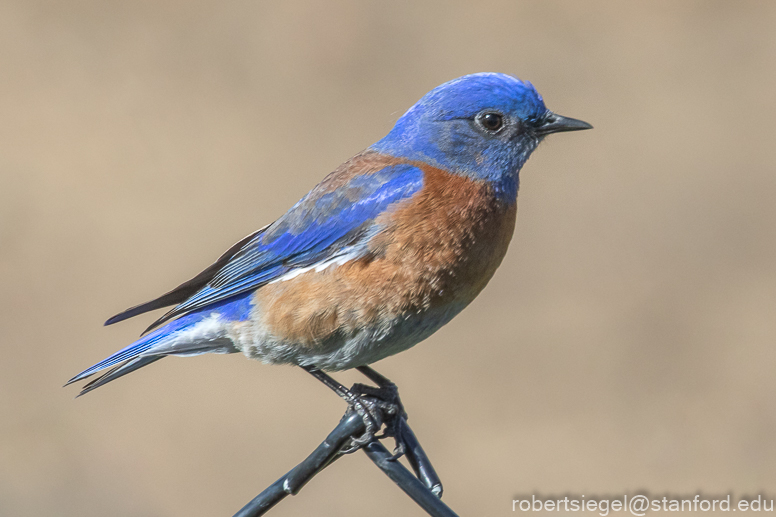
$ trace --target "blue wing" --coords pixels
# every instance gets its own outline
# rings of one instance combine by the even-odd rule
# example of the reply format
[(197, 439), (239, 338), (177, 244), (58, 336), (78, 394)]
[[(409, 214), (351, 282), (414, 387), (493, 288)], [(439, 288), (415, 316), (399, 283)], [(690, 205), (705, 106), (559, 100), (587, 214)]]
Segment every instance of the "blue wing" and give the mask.
[[(149, 330), (171, 319), (265, 285), (296, 268), (306, 267), (346, 254), (366, 252), (366, 242), (375, 229), (375, 218), (394, 203), (410, 197), (422, 188), (423, 172), (413, 165), (397, 164), (356, 175), (346, 167), (332, 173), (280, 218), (262, 231), (257, 232), (229, 250), (215, 264), (193, 279), (158, 299), (128, 310), (110, 319), (107, 323), (112, 323), (164, 305), (158, 304), (172, 300), (179, 304), (149, 327)], [(179, 290), (187, 296), (181, 301)]]

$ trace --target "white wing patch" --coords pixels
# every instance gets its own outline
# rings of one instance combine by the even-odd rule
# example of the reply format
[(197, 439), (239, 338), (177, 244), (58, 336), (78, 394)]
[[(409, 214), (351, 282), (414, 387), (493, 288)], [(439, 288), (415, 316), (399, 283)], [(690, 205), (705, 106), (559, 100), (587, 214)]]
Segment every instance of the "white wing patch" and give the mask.
[(268, 283), (270, 284), (290, 280), (300, 275), (310, 271), (320, 272), (331, 266), (339, 266), (357, 258), (361, 255), (354, 250), (349, 251), (349, 252), (333, 257), (322, 262), (305, 267), (293, 269), (281, 276)]

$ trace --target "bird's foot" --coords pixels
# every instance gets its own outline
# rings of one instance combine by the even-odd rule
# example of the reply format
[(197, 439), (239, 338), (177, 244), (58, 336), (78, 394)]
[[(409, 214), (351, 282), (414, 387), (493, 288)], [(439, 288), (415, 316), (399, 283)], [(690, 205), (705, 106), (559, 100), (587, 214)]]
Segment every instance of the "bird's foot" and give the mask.
[[(353, 438), (350, 446), (343, 453), (353, 452), (374, 440), (390, 436), (394, 438), (396, 445), (390, 460), (394, 461), (402, 456), (406, 450), (404, 441), (402, 437), (403, 422), (408, 418), (399, 396), (397, 387), (392, 382), (388, 381), (376, 387), (358, 383), (353, 385), (349, 391), (354, 395), (350, 405), (350, 411), (355, 411), (363, 418), (366, 430), (362, 436)], [(385, 429), (381, 435), (376, 434), (385, 423)]]

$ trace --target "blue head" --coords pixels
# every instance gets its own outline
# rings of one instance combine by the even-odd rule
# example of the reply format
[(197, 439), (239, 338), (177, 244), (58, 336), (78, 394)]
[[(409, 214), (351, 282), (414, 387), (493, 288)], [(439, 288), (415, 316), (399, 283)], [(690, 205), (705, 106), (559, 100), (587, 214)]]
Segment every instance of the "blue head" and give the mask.
[(371, 147), (375, 151), (425, 162), (474, 179), (491, 182), (502, 197), (512, 198), (516, 197), (519, 170), (544, 136), (553, 132), (586, 129), (593, 127), (584, 122), (556, 115), (546, 108), (541, 96), (531, 84), (508, 75), (495, 73), (480, 73), (461, 77), (443, 84), (429, 92), (402, 116), (388, 135)]

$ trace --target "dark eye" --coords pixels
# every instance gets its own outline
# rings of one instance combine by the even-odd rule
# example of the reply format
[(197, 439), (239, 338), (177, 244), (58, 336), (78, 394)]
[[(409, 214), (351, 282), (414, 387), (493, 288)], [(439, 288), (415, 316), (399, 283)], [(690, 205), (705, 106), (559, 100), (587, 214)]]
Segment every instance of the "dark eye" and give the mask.
[(498, 132), (502, 128), (504, 124), (504, 120), (503, 115), (495, 112), (486, 112), (479, 115), (477, 119), (480, 125), (486, 130), (493, 133)]

